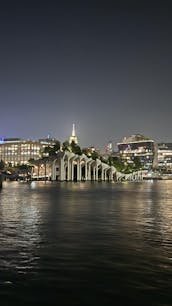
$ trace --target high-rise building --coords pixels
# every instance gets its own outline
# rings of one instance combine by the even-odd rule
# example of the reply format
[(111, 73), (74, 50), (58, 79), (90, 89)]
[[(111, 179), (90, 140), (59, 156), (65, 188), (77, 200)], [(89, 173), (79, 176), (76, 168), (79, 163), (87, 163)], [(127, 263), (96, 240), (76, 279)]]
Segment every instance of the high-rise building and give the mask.
[(75, 144), (78, 144), (78, 139), (76, 135), (75, 128), (75, 124), (73, 124), (72, 129), (72, 136), (69, 137), (69, 143), (70, 145), (73, 141)]

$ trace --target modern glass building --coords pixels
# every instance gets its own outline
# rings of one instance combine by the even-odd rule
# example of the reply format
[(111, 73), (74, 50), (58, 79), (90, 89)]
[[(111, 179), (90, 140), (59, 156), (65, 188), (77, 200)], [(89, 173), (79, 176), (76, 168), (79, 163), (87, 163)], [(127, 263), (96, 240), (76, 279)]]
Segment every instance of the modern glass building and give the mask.
[(161, 169), (172, 170), (172, 143), (159, 143), (158, 146), (158, 165), (159, 169)]
[(137, 134), (129, 137), (125, 137), (122, 141), (123, 142), (117, 144), (119, 152), (120, 155), (122, 159), (128, 163), (133, 163), (135, 157), (138, 157), (144, 169), (150, 169), (155, 166), (157, 158), (157, 152), (156, 145), (154, 141), (143, 136), (144, 135)]

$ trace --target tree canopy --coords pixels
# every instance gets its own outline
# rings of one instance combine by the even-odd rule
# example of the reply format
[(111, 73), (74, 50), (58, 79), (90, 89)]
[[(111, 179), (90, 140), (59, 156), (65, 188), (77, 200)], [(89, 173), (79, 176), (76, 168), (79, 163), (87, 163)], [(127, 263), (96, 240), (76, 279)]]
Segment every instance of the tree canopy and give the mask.
[(82, 155), (82, 152), (80, 146), (75, 143), (73, 140), (70, 146), (71, 148), (71, 150), (72, 152), (79, 155)]
[(49, 156), (53, 156), (57, 154), (60, 149), (60, 142), (58, 141), (57, 140), (53, 146), (48, 146), (44, 148), (43, 155), (45, 154)]

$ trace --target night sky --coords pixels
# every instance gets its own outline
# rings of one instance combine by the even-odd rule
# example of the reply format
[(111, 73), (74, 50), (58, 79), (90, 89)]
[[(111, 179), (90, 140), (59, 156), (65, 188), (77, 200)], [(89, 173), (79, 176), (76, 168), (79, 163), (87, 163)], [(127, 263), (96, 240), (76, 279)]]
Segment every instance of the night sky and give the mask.
[(115, 1), (77, 1), (73, 0), (67, 1), (26, 1), (11, 1), (5, 0), (0, 2), (0, 105), (1, 109), (0, 136), (37, 139), (47, 137), (48, 133), (63, 142), (71, 135), (72, 123), (76, 123), (76, 128), (81, 147), (92, 145), (103, 147), (110, 140), (115, 143), (121, 140), (124, 136), (139, 133), (159, 141), (172, 141), (172, 17), (170, 5), (171, 1), (166, 0), (162, 1), (121, 0)]

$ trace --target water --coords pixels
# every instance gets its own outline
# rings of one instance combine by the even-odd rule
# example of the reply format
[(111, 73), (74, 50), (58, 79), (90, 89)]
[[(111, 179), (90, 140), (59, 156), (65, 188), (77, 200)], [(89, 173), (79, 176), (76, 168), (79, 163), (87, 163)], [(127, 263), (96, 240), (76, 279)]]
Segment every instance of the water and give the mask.
[(137, 305), (172, 306), (171, 284), (172, 280), (172, 180), (155, 182), (127, 183), (48, 183), (41, 182), (23, 183), (13, 182), (5, 183), (0, 193), (0, 306), (21, 305), (69, 305), (93, 306), (100, 305)]

